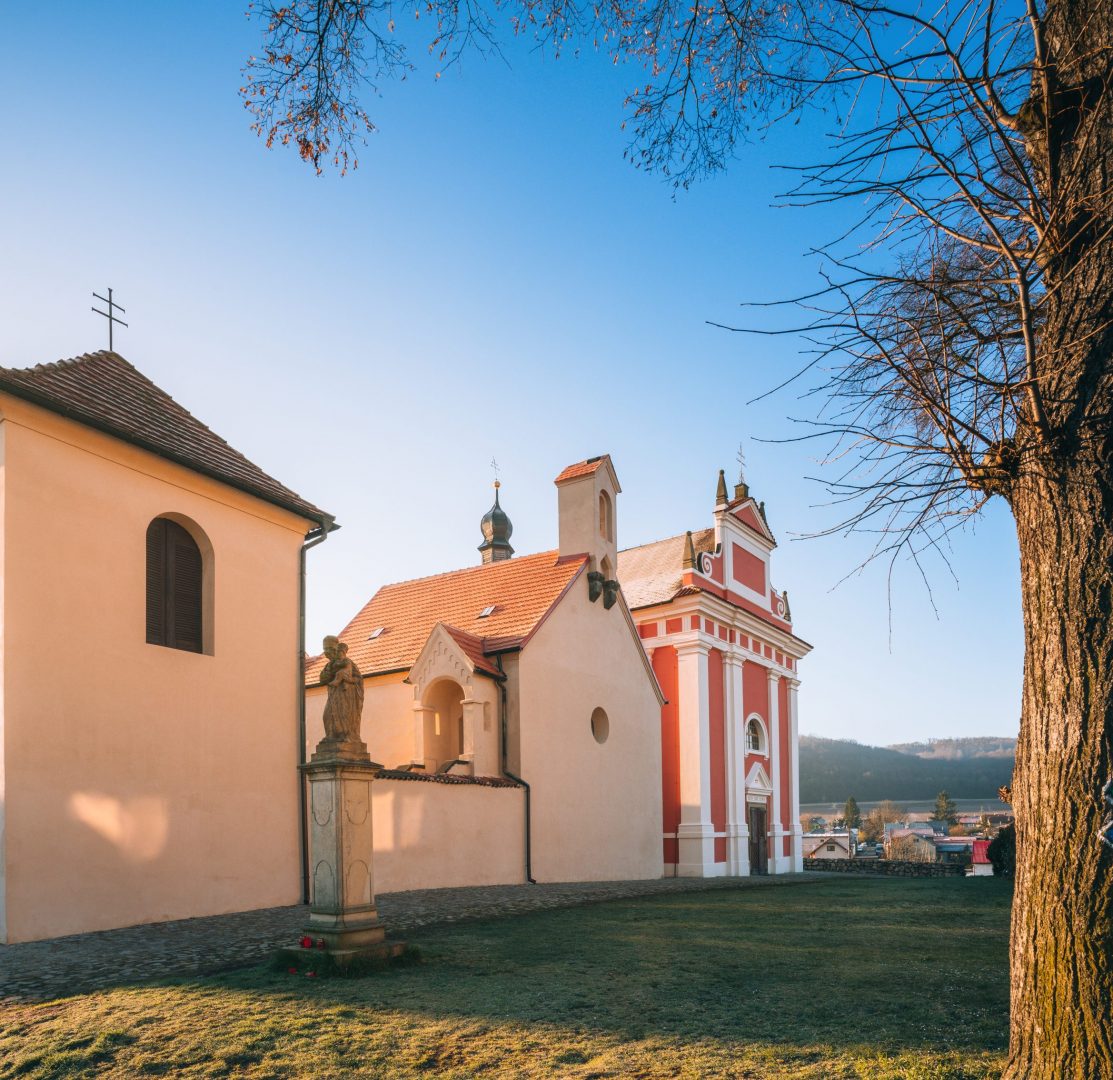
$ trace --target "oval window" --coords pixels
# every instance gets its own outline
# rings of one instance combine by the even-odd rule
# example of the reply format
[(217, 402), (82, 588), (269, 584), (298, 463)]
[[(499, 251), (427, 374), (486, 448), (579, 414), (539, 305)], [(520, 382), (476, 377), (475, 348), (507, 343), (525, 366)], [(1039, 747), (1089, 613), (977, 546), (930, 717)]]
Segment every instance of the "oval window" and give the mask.
[(592, 734), (596, 741), (601, 744), (606, 742), (609, 734), (609, 720), (605, 711), (601, 708), (595, 708), (591, 716), (591, 728)]

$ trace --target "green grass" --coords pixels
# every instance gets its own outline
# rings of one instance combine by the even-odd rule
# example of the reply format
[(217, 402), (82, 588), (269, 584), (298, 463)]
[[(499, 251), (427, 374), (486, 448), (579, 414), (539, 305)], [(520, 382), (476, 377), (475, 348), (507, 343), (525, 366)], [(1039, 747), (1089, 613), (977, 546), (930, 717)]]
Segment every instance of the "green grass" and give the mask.
[(261, 967), (213, 978), (127, 988), (0, 1010), (0, 1077), (338, 1077), (719, 1077), (830, 1080), (861, 1077), (924, 1080), (994, 1077), (1001, 1071), (1007, 1028), (1007, 957), (1008, 883), (994, 879), (880, 880), (685, 894), (609, 903), (422, 932), (413, 936), (424, 961), (358, 979), (311, 979)]

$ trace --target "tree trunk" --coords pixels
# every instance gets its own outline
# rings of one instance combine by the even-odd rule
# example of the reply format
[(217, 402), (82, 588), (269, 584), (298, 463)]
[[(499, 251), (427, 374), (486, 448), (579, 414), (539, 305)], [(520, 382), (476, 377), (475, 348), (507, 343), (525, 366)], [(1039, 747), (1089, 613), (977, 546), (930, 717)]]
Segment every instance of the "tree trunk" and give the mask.
[(1100, 792), (1113, 773), (1113, 447), (1107, 432), (1073, 455), (1068, 467), (1041, 469), (1017, 479), (1011, 498), (1018, 532), (1026, 641), (1022, 717), (1013, 790), (1017, 829), (1017, 877), (1011, 929), (1011, 1036), (1008, 1080), (1093, 1080), (1113, 1078), (1113, 851), (1099, 840), (1099, 830), (1107, 811)]

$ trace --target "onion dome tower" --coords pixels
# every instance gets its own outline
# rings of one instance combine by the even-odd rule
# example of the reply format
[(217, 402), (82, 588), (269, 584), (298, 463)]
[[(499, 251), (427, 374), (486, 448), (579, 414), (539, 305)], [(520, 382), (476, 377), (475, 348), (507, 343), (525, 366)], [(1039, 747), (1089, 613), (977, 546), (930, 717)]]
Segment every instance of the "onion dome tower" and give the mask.
[(478, 548), (482, 556), (483, 564), (510, 559), (514, 550), (509, 541), (513, 528), (511, 521), (500, 505), (499, 498), (500, 482), (496, 479), (494, 483), (495, 493), (495, 503), (481, 520), (480, 527), (485, 541)]

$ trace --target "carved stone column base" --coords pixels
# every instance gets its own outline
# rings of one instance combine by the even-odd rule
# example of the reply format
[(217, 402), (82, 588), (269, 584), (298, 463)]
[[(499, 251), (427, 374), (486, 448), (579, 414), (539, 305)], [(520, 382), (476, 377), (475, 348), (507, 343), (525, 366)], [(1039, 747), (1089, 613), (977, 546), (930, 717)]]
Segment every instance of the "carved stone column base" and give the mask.
[(372, 782), (380, 767), (370, 761), (363, 742), (333, 743), (323, 739), (309, 764), (301, 766), (308, 780), (310, 872), (312, 891), (309, 920), (304, 932), (312, 947), (283, 951), (282, 956), (300, 969), (314, 970), (306, 965), (344, 966), (358, 959), (387, 959), (401, 954), (405, 943), (385, 940), (385, 930), (376, 910), (373, 878)]

